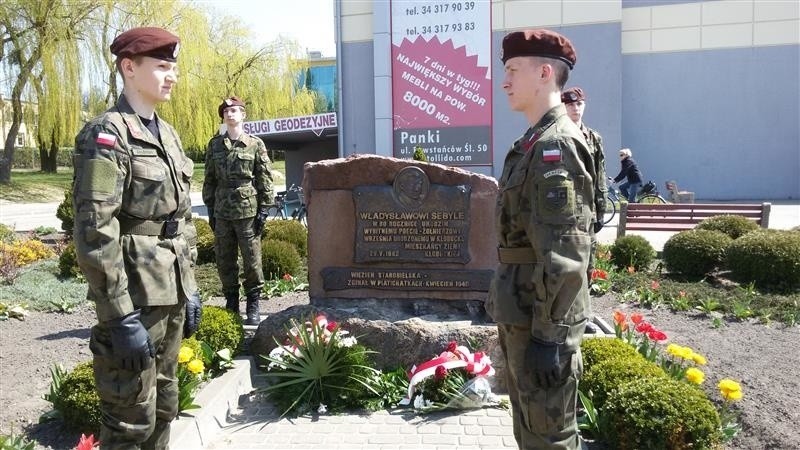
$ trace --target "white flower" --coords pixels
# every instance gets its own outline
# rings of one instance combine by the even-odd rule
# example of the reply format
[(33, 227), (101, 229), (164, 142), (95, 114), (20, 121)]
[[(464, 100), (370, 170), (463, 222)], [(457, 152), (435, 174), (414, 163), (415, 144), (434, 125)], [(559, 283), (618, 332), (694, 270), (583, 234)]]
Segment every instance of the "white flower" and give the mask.
[(425, 400), (421, 394), (417, 395), (414, 399), (414, 408), (416, 409), (420, 409), (424, 408)]
[(324, 414), (327, 412), (327, 408), (326, 405), (322, 404), (320, 404), (317, 410), (318, 413), (320, 414)]
[(339, 341), (339, 345), (342, 347), (350, 347), (355, 346), (357, 342), (355, 337), (347, 337), (340, 340)]

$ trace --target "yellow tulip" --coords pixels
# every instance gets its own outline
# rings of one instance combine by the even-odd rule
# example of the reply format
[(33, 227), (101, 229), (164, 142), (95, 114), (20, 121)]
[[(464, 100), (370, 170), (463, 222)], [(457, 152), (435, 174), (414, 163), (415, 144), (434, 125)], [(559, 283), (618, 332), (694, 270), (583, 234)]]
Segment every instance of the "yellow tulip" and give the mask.
[(679, 345), (672, 343), (667, 346), (666, 351), (671, 355), (675, 356), (679, 356), (683, 347)]
[(727, 400), (731, 400), (734, 401), (739, 400), (741, 399), (743, 395), (741, 391), (732, 391), (728, 392), (722, 392), (723, 397)]
[(184, 346), (180, 348), (178, 358), (178, 362), (181, 363), (185, 363), (191, 360), (194, 356), (194, 351), (189, 347)]
[(194, 359), (187, 364), (187, 369), (191, 372), (195, 374), (199, 374), (203, 372), (204, 370), (204, 365), (202, 360), (198, 359)]
[(707, 361), (706, 362), (706, 358), (699, 354), (695, 353), (692, 355), (692, 359), (696, 364), (701, 365), (706, 365)]
[(718, 387), (721, 391), (731, 392), (734, 391), (741, 391), (741, 387), (740, 384), (730, 379), (724, 379), (719, 382)]
[(700, 370), (696, 368), (692, 367), (692, 368), (687, 369), (686, 374), (685, 372), (686, 379), (690, 382), (698, 385), (704, 382), (705, 378), (704, 373)]

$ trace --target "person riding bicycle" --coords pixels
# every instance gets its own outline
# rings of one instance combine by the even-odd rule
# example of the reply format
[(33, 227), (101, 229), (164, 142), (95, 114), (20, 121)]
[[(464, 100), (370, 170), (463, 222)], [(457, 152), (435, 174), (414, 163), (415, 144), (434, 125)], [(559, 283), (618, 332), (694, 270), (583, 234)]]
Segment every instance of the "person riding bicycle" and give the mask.
[(621, 171), (613, 180), (614, 184), (620, 182), (622, 179), (627, 177), (627, 181), (620, 185), (619, 189), (623, 196), (631, 203), (635, 203), (637, 195), (642, 186), (642, 174), (632, 156), (632, 151), (628, 148), (624, 148), (619, 151), (619, 156), (621, 159)]

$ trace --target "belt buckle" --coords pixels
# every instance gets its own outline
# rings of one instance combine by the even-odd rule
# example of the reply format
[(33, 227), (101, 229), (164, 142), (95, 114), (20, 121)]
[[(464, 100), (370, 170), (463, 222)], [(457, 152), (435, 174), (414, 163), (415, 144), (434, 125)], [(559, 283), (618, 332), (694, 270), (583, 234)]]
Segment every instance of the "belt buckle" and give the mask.
[(178, 234), (178, 229), (179, 221), (175, 220), (167, 220), (164, 224), (164, 229), (163, 236), (166, 238), (175, 238)]

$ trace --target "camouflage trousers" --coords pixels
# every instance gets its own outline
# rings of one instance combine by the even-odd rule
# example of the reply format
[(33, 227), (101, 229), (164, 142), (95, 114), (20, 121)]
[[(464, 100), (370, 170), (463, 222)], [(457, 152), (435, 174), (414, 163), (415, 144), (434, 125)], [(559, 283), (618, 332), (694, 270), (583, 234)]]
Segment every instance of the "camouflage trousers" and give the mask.
[(548, 389), (543, 389), (535, 384), (529, 368), (525, 365), (525, 352), (531, 337), (531, 331), (529, 327), (506, 324), (498, 324), (498, 338), (504, 353), (507, 372), (506, 378), (512, 409), (514, 436), (520, 449), (555, 450), (575, 450), (580, 449), (576, 416), (577, 385), (583, 369), (580, 350), (573, 354), (570, 360), (563, 363), (565, 371), (569, 370), (569, 375), (563, 385)]
[(168, 449), (171, 421), (177, 416), (179, 387), (176, 375), (178, 353), (182, 341), (185, 312), (185, 299), (181, 298), (177, 305), (141, 307), (141, 320), (147, 330), (156, 353), (155, 364), (140, 372), (120, 369), (113, 358), (109, 329), (101, 323), (93, 327), (90, 344), (94, 357), (93, 365), (95, 382), (101, 401), (102, 423), (100, 437), (103, 450)]
[(239, 295), (239, 276), (238, 251), (241, 251), (244, 275), (244, 289), (246, 294), (253, 292), (260, 292), (264, 285), (264, 280), (261, 253), (261, 243), (260, 236), (255, 236), (253, 228), (254, 218), (232, 220), (217, 219), (214, 232), (215, 238), (215, 250), (217, 267), (222, 286), (223, 293)]

